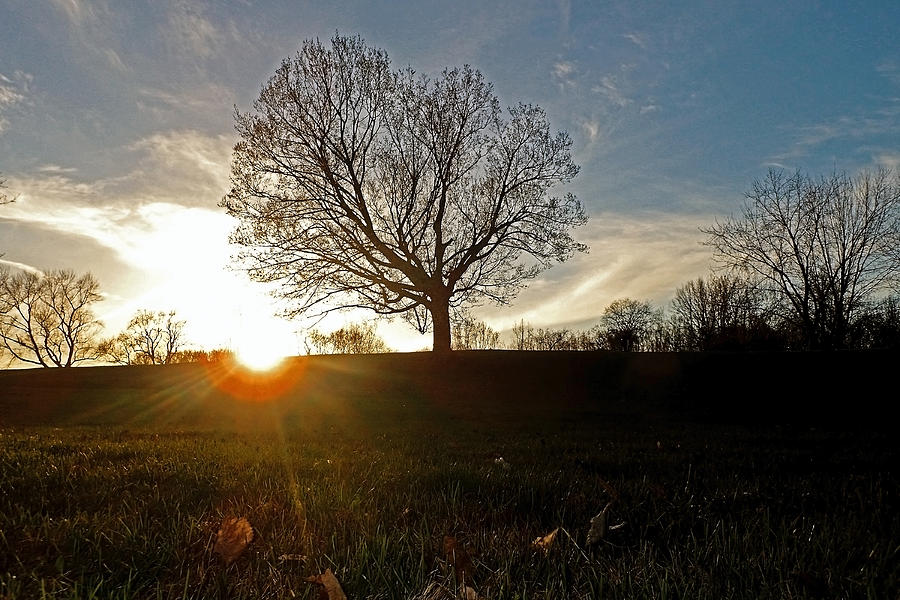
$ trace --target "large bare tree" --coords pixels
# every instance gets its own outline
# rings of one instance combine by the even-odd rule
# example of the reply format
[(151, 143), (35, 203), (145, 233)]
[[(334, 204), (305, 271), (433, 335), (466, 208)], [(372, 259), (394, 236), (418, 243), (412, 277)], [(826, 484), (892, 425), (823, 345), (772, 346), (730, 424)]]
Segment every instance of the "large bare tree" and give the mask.
[(365, 307), (386, 315), (401, 314), (423, 332), (433, 327), (435, 351), (451, 349), (451, 314), (456, 308), (486, 300), (505, 304), (539, 271), (584, 249), (568, 232), (586, 220), (581, 204), (572, 194), (552, 195), (551, 189), (574, 178), (578, 170), (570, 154), (571, 140), (565, 133), (552, 132), (542, 109), (521, 103), (504, 111), (481, 73), (467, 66), (446, 70), (434, 78), (417, 75), (410, 69), (393, 71), (384, 51), (366, 46), (360, 38), (335, 36), (328, 48), (319, 41), (307, 41), (295, 56), (284, 60), (248, 113), (235, 113), (236, 129), (242, 139), (234, 148), (230, 191), (221, 204), (240, 221), (231, 241), (244, 247), (241, 256), (253, 279), (280, 283), (280, 293), (291, 301), (293, 316), (317, 306), (320, 312), (350, 307)]
[(97, 358), (95, 339), (102, 325), (91, 310), (91, 305), (101, 299), (98, 281), (89, 273), (78, 275), (69, 270), (51, 271), (43, 274), (27, 271), (15, 273), (4, 270), (0, 272), (0, 339), (6, 352), (19, 361), (46, 367), (71, 367), (80, 362)]
[(748, 193), (741, 215), (729, 218), (704, 230), (719, 265), (758, 277), (780, 297), (786, 310), (784, 316), (800, 333), (806, 348), (846, 348), (851, 325), (864, 303), (874, 293), (896, 282), (900, 271), (898, 259), (900, 244), (900, 179), (890, 171), (864, 172), (855, 176), (838, 173), (815, 180), (798, 172), (792, 175), (773, 170)]

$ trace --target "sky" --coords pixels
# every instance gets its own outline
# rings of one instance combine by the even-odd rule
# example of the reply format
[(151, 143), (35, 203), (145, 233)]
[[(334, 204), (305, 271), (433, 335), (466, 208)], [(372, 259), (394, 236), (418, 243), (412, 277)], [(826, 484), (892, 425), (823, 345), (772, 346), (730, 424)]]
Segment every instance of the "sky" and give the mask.
[[(819, 175), (900, 165), (900, 1), (617, 2), (540, 1), (366, 2), (120, 0), (0, 0), (0, 171), (17, 202), (0, 208), (0, 265), (22, 269), (91, 271), (99, 279), (105, 299), (95, 307), (110, 335), (117, 333), (137, 309), (174, 310), (187, 322), (187, 335), (195, 347), (257, 347), (298, 354), (308, 320), (286, 322), (274, 316), (282, 306), (233, 267), (227, 237), (234, 224), (218, 205), (228, 187), (235, 107), (245, 112), (283, 59), (295, 53), (305, 39), (357, 34), (388, 53), (394, 66), (435, 74), (445, 67), (469, 64), (482, 71), (504, 106), (526, 101), (545, 108), (552, 127), (569, 132), (580, 173), (564, 190), (581, 198), (590, 221), (574, 233), (591, 250), (540, 274), (510, 305), (473, 307), (473, 315), (504, 332), (522, 319), (537, 327), (588, 327), (614, 298), (631, 297), (666, 306), (679, 285), (710, 272), (710, 252), (699, 229), (737, 211), (752, 183), (773, 168)], [(424, 349), (431, 343), (398, 320), (379, 326), (388, 343), (398, 350)], [(334, 319), (317, 324), (324, 331), (342, 324)], [(341, 318), (356, 320), (373, 316), (359, 312)]]

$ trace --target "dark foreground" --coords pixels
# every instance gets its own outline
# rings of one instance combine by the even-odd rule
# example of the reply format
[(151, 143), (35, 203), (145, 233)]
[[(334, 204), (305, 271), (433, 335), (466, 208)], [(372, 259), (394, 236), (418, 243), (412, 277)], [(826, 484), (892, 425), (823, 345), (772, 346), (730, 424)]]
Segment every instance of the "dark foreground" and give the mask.
[[(766, 357), (703, 356), (461, 354), (441, 364), (426, 356), (321, 359), (297, 363), (274, 378), (204, 367), (78, 369), (67, 372), (0, 372), (0, 598), (316, 598), (319, 590), (304, 578), (332, 569), (349, 598), (440, 599), (436, 585), (458, 590), (457, 576), (484, 598), (897, 598), (900, 593), (900, 485), (893, 470), (900, 452), (870, 382), (857, 384), (851, 398), (848, 375), (890, 364), (887, 356), (792, 358), (762, 371)], [(227, 516), (245, 516), (255, 529), (253, 543), (228, 567), (213, 550), (216, 532)], [(606, 506), (609, 528), (603, 538), (588, 544), (591, 520)], [(560, 527), (553, 541), (538, 549), (531, 543)], [(812, 382), (815, 371), (833, 379), (830, 387)], [(793, 371), (794, 382), (773, 378)], [(798, 396), (803, 377), (809, 396)], [(460, 551), (446, 553), (454, 540)]]

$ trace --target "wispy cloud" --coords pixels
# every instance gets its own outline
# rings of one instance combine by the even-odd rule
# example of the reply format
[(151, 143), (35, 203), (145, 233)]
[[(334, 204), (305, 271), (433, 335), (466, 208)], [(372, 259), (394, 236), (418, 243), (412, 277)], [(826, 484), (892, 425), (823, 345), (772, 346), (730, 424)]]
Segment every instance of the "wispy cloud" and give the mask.
[[(886, 136), (900, 136), (900, 97), (885, 99), (878, 108), (865, 113), (835, 117), (824, 122), (798, 126), (793, 129), (793, 142), (787, 150), (770, 158), (774, 162), (787, 161), (808, 156), (827, 144), (839, 141), (846, 143), (865, 141)], [(844, 151), (847, 155), (862, 148), (846, 147)]]
[(478, 309), (476, 313), (496, 328), (509, 329), (522, 318), (536, 326), (581, 326), (598, 320), (604, 308), (615, 299), (625, 297), (649, 300), (659, 306), (667, 306), (676, 288), (690, 279), (706, 275), (709, 269), (709, 250), (700, 244), (703, 238), (697, 227), (712, 221), (712, 217), (675, 215), (656, 211), (631, 215), (606, 213), (595, 215), (584, 229), (576, 232), (576, 236), (590, 246), (590, 252), (551, 269), (533, 283), (508, 307), (485, 306)]
[(226, 40), (224, 33), (206, 17), (204, 6), (199, 2), (176, 1), (170, 6), (168, 18), (168, 26), (163, 34), (166, 38), (172, 52), (176, 55), (189, 58), (206, 59), (219, 55)]
[(29, 85), (32, 79), (32, 76), (21, 71), (15, 71), (10, 78), (0, 72), (0, 135), (8, 124), (8, 119), (3, 115), (17, 105), (26, 101)]
[(559, 84), (561, 88), (574, 87), (576, 84), (575, 76), (576, 70), (576, 66), (572, 61), (560, 60), (553, 64), (552, 69), (552, 74)]
[(121, 73), (128, 73), (131, 69), (122, 58), (120, 52), (115, 48), (118, 44), (115, 38), (121, 28), (121, 24), (117, 14), (105, 0), (50, 0), (67, 21), (69, 30), (73, 37), (92, 59), (98, 58), (100, 62), (90, 61), (94, 65), (104, 64), (106, 68)]
[(622, 109), (632, 103), (632, 100), (625, 95), (621, 89), (616, 77), (608, 75), (602, 77), (599, 84), (595, 85), (592, 90), (606, 98), (609, 103)]
[(644, 36), (638, 33), (634, 32), (623, 34), (623, 37), (643, 49), (647, 49), (647, 44), (646, 40)]
[(0, 257), (0, 265), (7, 267), (11, 267), (18, 270), (29, 272), (39, 275), (43, 275), (43, 272), (39, 269), (31, 265), (19, 262), (4, 259)]

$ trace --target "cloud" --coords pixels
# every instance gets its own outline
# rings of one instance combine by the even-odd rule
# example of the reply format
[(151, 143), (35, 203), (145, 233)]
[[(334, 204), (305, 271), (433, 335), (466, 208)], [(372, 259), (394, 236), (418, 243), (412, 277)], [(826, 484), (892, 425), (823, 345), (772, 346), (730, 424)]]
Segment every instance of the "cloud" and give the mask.
[(220, 54), (226, 39), (225, 35), (205, 16), (203, 5), (195, 2), (176, 1), (171, 5), (168, 17), (168, 25), (163, 33), (171, 50), (174, 55), (205, 60), (216, 56)]
[(629, 33), (623, 34), (623, 37), (643, 49), (647, 49), (647, 43), (644, 37), (640, 34), (633, 32)]
[(884, 151), (876, 152), (874, 159), (877, 166), (886, 168), (891, 170), (900, 175), (900, 150), (894, 150), (892, 151)]
[(575, 64), (569, 61), (560, 60), (554, 63), (552, 74), (559, 82), (561, 87), (572, 87), (576, 85), (574, 77), (576, 70)]
[[(87, 51), (91, 64), (105, 64), (107, 68), (122, 74), (131, 71), (119, 53), (113, 46), (118, 46), (116, 36), (122, 29), (122, 24), (117, 14), (105, 0), (52, 0), (52, 4), (66, 17), (70, 33), (82, 48)], [(92, 59), (100, 59), (99, 63)]]
[(883, 101), (879, 107), (863, 114), (839, 116), (820, 123), (796, 127), (793, 131), (794, 141), (788, 150), (771, 158), (777, 162), (782, 160), (808, 156), (823, 145), (838, 141), (842, 142), (845, 147), (843, 151), (847, 154), (855, 149), (847, 147), (847, 143), (851, 141), (870, 140), (874, 138), (900, 135), (900, 98), (891, 98)]
[(30, 265), (23, 263), (14, 261), (6, 260), (0, 257), (0, 265), (13, 268), (19, 270), (33, 273), (37, 275), (43, 275), (43, 272), (39, 269)]
[(676, 215), (660, 212), (647, 211), (632, 215), (607, 213), (595, 215), (584, 229), (576, 231), (576, 237), (590, 246), (590, 251), (547, 271), (507, 307), (484, 306), (473, 311), (496, 329), (508, 329), (521, 320), (543, 327), (581, 327), (597, 321), (605, 307), (615, 299), (625, 297), (649, 300), (658, 306), (667, 306), (678, 286), (691, 279), (708, 274), (710, 251), (699, 243), (704, 239), (697, 227), (712, 221), (712, 217)]
[(8, 125), (8, 121), (3, 115), (17, 105), (24, 103), (27, 97), (30, 82), (32, 81), (32, 76), (21, 71), (15, 71), (10, 78), (0, 72), (0, 135)]
[(602, 95), (612, 104), (620, 108), (623, 108), (631, 104), (632, 100), (627, 97), (622, 91), (616, 77), (606, 75), (602, 77), (600, 83), (592, 88), (593, 91)]

